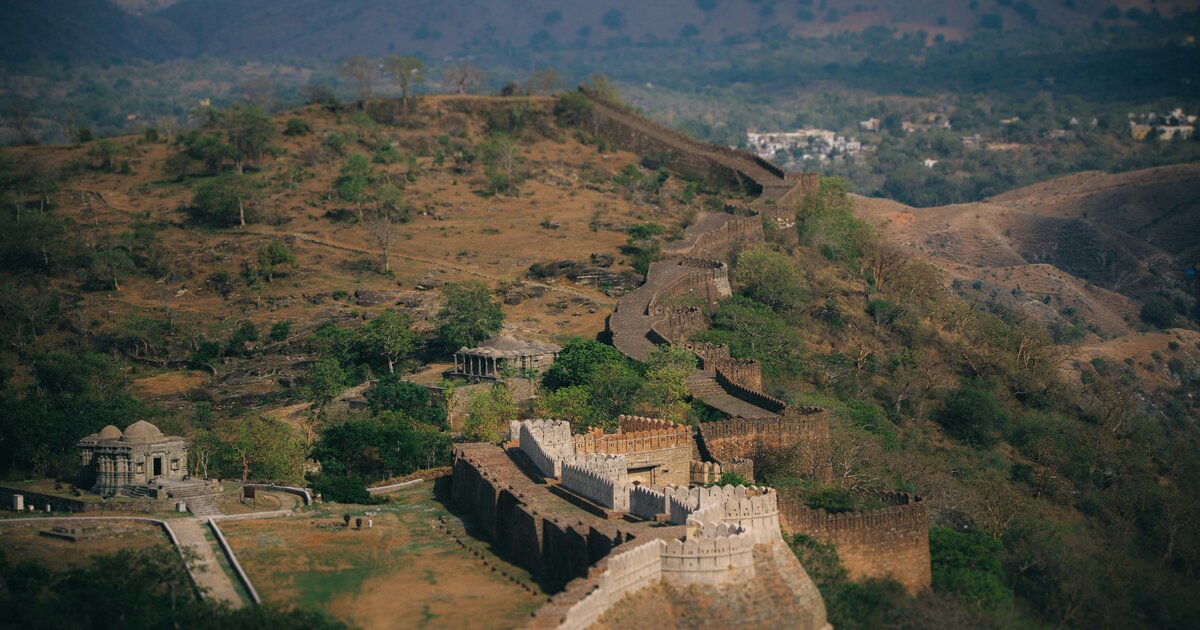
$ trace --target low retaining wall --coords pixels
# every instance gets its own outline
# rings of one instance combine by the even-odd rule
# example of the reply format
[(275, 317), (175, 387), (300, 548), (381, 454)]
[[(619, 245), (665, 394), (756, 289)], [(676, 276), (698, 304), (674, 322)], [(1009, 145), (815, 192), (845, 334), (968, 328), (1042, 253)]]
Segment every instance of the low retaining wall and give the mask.
[(198, 599), (203, 599), (203, 593), (189, 563), (184, 556), (178, 539), (174, 531), (165, 520), (141, 517), (107, 516), (89, 516), (87, 517), (40, 517), (5, 519), (0, 520), (0, 528), (6, 523), (20, 523), (41, 522), (49, 524), (71, 522), (106, 521), (130, 521), (150, 524), (158, 526), (163, 530), (171, 544), (179, 554), (193, 586), (194, 592)]
[(227, 560), (249, 595), (254, 605), (260, 605), (262, 601), (253, 585), (224, 536), (214, 519), (209, 518), (207, 523), (213, 534), (221, 550), (225, 555)]
[(306, 507), (313, 504), (313, 497), (311, 492), (306, 488), (289, 486), (276, 484), (256, 483), (245, 483), (244, 486), (273, 491), (281, 492), (291, 494), (300, 497)]
[(25, 506), (33, 506), (36, 512), (45, 512), (45, 505), (50, 505), (52, 512), (86, 513), (99, 512), (137, 512), (141, 513), (171, 511), (175, 509), (176, 500), (133, 499), (124, 497), (103, 501), (97, 496), (90, 499), (65, 497), (12, 487), (0, 486), (0, 503), (4, 508), (11, 509), (14, 504), (14, 495), (22, 495)]

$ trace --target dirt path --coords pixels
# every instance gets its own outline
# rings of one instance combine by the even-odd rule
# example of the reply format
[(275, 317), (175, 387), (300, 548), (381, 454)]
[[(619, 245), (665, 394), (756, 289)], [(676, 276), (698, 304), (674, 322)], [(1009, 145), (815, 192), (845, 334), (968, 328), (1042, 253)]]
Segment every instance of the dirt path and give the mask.
[(171, 524), (181, 548), (190, 548), (194, 555), (189, 563), (189, 568), (199, 586), (205, 590), (205, 598), (216, 603), (226, 603), (235, 608), (243, 606), (244, 602), (239, 594), (235, 585), (222, 568), (212, 543), (205, 536), (203, 521), (188, 518), (173, 520)]

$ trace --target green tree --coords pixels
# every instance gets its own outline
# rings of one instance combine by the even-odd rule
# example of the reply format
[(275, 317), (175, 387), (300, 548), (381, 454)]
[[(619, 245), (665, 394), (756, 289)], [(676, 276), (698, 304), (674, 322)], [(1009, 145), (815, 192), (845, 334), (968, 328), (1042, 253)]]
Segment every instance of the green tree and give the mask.
[(733, 276), (743, 295), (768, 306), (777, 313), (786, 314), (793, 314), (803, 309), (807, 302), (808, 292), (807, 282), (791, 258), (784, 254), (762, 247), (742, 251), (737, 258)]
[(853, 201), (847, 195), (848, 185), (844, 180), (833, 178), (822, 178), (819, 188), (806, 194), (801, 201), (797, 213), (797, 229), (801, 243), (815, 248), (831, 260), (856, 265), (866, 246), (873, 238), (873, 233), (869, 225), (853, 216)]
[(438, 336), (447, 351), (453, 352), (462, 347), (472, 347), (496, 334), (502, 327), (504, 316), (503, 311), (498, 303), (494, 300), (488, 287), (480, 281), (468, 281), (460, 283), (447, 283), (443, 288), (444, 305), (438, 314), (439, 325), (437, 329)]
[(419, 344), (419, 338), (413, 330), (413, 319), (409, 314), (388, 310), (371, 319), (362, 329), (363, 340), (369, 350), (386, 361), (389, 374), (394, 373), (394, 365), (396, 361), (416, 350)]
[(586, 386), (565, 386), (537, 397), (537, 409), (539, 417), (549, 418), (570, 422), (573, 432), (580, 433), (590, 427), (594, 416), (590, 403), (590, 392)]
[(295, 257), (287, 248), (285, 243), (279, 240), (271, 240), (261, 244), (256, 254), (256, 267), (247, 267), (243, 272), (250, 284), (256, 284), (260, 280), (271, 282), (274, 278), (287, 275), (279, 269), (285, 267), (296, 268), (298, 264)]
[(355, 476), (370, 482), (407, 474), (420, 469), (449, 465), (452, 456), (450, 436), (429, 425), (416, 422), (402, 413), (386, 411), (375, 417), (353, 417), (345, 421), (331, 424), (322, 429), (320, 440), (314, 445), (313, 458), (322, 464), (322, 468), (342, 475)]
[(290, 118), (286, 121), (283, 135), (291, 137), (297, 137), (307, 135), (312, 132), (312, 124), (305, 120), (298, 118)]
[(346, 387), (346, 374), (338, 360), (332, 357), (322, 357), (310, 366), (304, 377), (304, 389), (306, 396), (320, 411), (338, 397)]
[(239, 173), (230, 172), (222, 174), (196, 185), (191, 206), (192, 215), (199, 221), (219, 226), (245, 225), (257, 219), (255, 204), (261, 196), (261, 190), (257, 182), (249, 176)]
[(222, 117), (226, 129), (227, 141), (232, 150), (235, 169), (238, 173), (242, 173), (246, 164), (258, 161), (275, 135), (275, 128), (266, 113), (258, 105), (238, 105), (226, 112)]
[(621, 363), (606, 363), (598, 366), (589, 379), (589, 403), (593, 410), (593, 420), (598, 426), (607, 430), (615, 429), (617, 415), (631, 413), (642, 391), (643, 380), (634, 368), (627, 363)]
[(121, 249), (114, 248), (102, 251), (93, 256), (87, 284), (92, 287), (111, 289), (121, 292), (120, 277), (132, 271), (136, 267), (127, 253)]
[(385, 70), (400, 90), (402, 102), (408, 106), (409, 98), (411, 89), (425, 81), (424, 64), (419, 58), (410, 56), (389, 55), (383, 62)]
[(405, 381), (395, 374), (386, 374), (373, 383), (366, 391), (365, 395), (370, 411), (377, 415), (390, 411), (401, 412), (419, 422), (443, 429), (447, 428), (447, 415), (444, 406), (434, 402), (428, 389), (419, 385)]
[(987, 609), (995, 609), (1011, 601), (1010, 591), (1004, 583), (1003, 567), (1000, 561), (1001, 544), (980, 532), (961, 532), (946, 528), (931, 528), (929, 532), (929, 544), (932, 563), (933, 587), (935, 591), (951, 593), (965, 603)]
[(379, 75), (376, 62), (366, 57), (355, 55), (343, 59), (339, 66), (338, 73), (352, 85), (357, 99), (361, 102), (371, 98)]
[(306, 452), (305, 444), (286, 423), (267, 416), (251, 415), (234, 420), (230, 420), (218, 426), (218, 432), (232, 450), (241, 469), (241, 480), (279, 481), (293, 483), (301, 481), (303, 477), (303, 468)]
[(508, 427), (510, 421), (517, 419), (518, 409), (508, 388), (502, 384), (498, 384), (491, 388), (471, 393), (467, 403), (467, 419), (464, 424), (464, 439), (473, 442), (496, 442), (502, 430)]
[(341, 167), (339, 176), (334, 183), (334, 191), (340, 200), (354, 203), (358, 212), (359, 220), (363, 220), (362, 202), (367, 199), (367, 192), (370, 185), (371, 167), (369, 159), (361, 154), (351, 154)]
[(366, 213), (365, 224), (376, 243), (383, 252), (384, 272), (390, 275), (390, 246), (394, 238), (394, 225), (406, 221), (408, 216), (408, 208), (404, 200), (403, 192), (399, 187), (389, 183), (379, 187), (373, 196), (374, 207)]
[(934, 413), (932, 418), (941, 425), (947, 433), (973, 446), (985, 448), (995, 445), (1009, 425), (1008, 415), (1000, 405), (993, 394), (983, 385), (975, 382), (967, 382), (951, 393)]
[(557, 359), (546, 372), (544, 383), (547, 388), (554, 390), (565, 387), (587, 385), (598, 367), (610, 363), (624, 363), (625, 359), (616, 348), (593, 339), (573, 338), (564, 345)]

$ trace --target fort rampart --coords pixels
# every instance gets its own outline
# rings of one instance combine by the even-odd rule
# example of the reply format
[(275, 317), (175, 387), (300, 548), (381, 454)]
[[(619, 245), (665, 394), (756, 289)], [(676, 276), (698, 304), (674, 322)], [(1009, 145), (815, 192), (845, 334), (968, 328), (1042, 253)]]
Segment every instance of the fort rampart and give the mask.
[(673, 429), (680, 426), (668, 420), (639, 416), (620, 414), (617, 419), (618, 429), (619, 433), (632, 433), (642, 431), (649, 431), (667, 429)]
[(701, 423), (699, 430), (701, 441), (711, 456), (721, 462), (747, 458), (761, 464), (771, 458), (791, 454), (800, 456), (802, 465), (808, 473), (823, 481), (831, 481), (832, 473), (830, 459), (828, 417), (823, 409), (809, 407), (791, 407), (786, 410), (784, 417), (758, 419), (738, 418), (722, 421)]
[(688, 273), (663, 286), (650, 300), (647, 306), (647, 314), (653, 317), (661, 315), (664, 309), (685, 306), (698, 307), (710, 313), (717, 303), (731, 295), (731, 291), (728, 280), (728, 268), (723, 263), (718, 266), (698, 267), (680, 262), (681, 266), (689, 267)]
[(465, 444), (457, 446), (452, 483), (452, 501), (483, 531), (484, 535), (499, 551), (543, 580), (552, 588), (560, 588), (571, 580), (588, 574), (589, 568), (609, 554), (611, 550), (632, 538), (630, 530), (616, 523), (596, 518), (572, 520), (553, 515), (541, 506), (550, 501), (559, 502), (542, 486), (531, 481), (519, 471), (503, 450), (491, 444)]
[(929, 590), (931, 583), (931, 569), (928, 539), (928, 516), (925, 501), (920, 497), (905, 493), (889, 493), (878, 495), (889, 506), (879, 509), (831, 514), (823, 510), (815, 510), (808, 507), (799, 495), (788, 493), (781, 496), (779, 503), (782, 529), (790, 533), (807, 535), (820, 542), (834, 545), (843, 564), (853, 579), (889, 577), (898, 581), (913, 593)]
[(598, 453), (578, 456), (571, 460), (563, 462), (561, 469), (561, 485), (572, 492), (600, 506), (620, 512), (629, 512), (629, 480), (624, 456), (611, 456)]
[(541, 420), (533, 420), (522, 422), (512, 422), (513, 429), (510, 433), (515, 434), (521, 449), (544, 475), (557, 478), (561, 473), (561, 461), (575, 454), (575, 447), (569, 423), (563, 421)]
[(573, 436), (574, 452), (578, 454), (594, 453), (621, 454), (631, 454), (675, 448), (686, 448), (690, 450), (692, 436), (690, 428), (684, 425), (676, 425), (666, 428), (608, 434), (589, 433)]
[(731, 473), (739, 475), (748, 481), (753, 481), (753, 461), (748, 459), (735, 459), (722, 462), (710, 461), (692, 461), (690, 467), (690, 485), (704, 485), (719, 482), (725, 473)]

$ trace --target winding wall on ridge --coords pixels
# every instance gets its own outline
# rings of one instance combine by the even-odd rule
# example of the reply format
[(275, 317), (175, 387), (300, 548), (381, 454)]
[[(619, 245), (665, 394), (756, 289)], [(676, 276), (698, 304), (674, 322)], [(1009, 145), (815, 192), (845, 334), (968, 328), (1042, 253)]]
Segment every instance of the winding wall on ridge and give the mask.
[[(740, 246), (764, 241), (763, 222), (784, 228), (794, 226), (795, 205), (804, 194), (818, 186), (820, 178), (814, 174), (788, 174), (769, 162), (748, 153), (695, 140), (605, 100), (583, 87), (579, 88), (592, 105), (591, 131), (617, 147), (643, 155), (652, 155), (677, 172), (719, 181), (758, 196), (748, 207), (729, 207), (725, 213), (702, 213), (686, 230), (683, 238), (664, 247), (666, 259), (650, 265), (644, 285), (623, 297), (608, 323), (614, 346), (629, 358), (643, 361), (657, 343), (681, 344), (705, 326), (704, 314), (711, 313), (719, 300), (731, 295), (725, 261)], [(751, 362), (725, 361), (706, 366), (712, 377), (688, 382), (693, 395), (715, 407), (754, 417), (776, 417), (784, 407), (761, 391), (761, 371)], [(740, 403), (721, 404), (731, 397)]]

